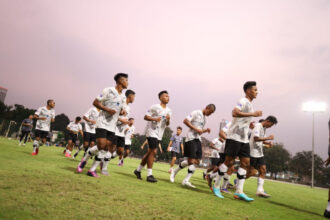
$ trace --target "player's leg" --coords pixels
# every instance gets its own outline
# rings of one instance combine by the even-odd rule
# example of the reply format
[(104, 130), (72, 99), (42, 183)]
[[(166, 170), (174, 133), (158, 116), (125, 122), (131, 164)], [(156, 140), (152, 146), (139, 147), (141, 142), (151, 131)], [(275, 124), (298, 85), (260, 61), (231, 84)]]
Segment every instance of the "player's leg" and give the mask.
[[(106, 152), (107, 146), (106, 130), (102, 129), (103, 130), (99, 132), (99, 137), (97, 137), (97, 150), (93, 149), (95, 146), (93, 148), (89, 149), (94, 151), (91, 154), (91, 151), (90, 152), (86, 154), (86, 156), (90, 155), (95, 155), (93, 164), (92, 165), (88, 171), (87, 175), (94, 177), (99, 177), (96, 172), (97, 167), (100, 165), (102, 157), (103, 159), (104, 157)], [(82, 162), (87, 162), (87, 160), (82, 160)], [(79, 165), (78, 168), (80, 168), (83, 166)]]
[(125, 142), (125, 138), (123, 137), (118, 137), (117, 142), (117, 153), (119, 157), (119, 161), (118, 166), (123, 166), (123, 160), (124, 152)]
[[(156, 147), (152, 149), (149, 148), (150, 152), (147, 159), (147, 181), (150, 182), (154, 183), (158, 181), (157, 180), (152, 174), (152, 169), (155, 157), (157, 153), (157, 147)], [(158, 146), (158, 141), (157, 144), (155, 143), (156, 146)]]
[(184, 160), (182, 160), (177, 168), (173, 169), (173, 171), (170, 176), (170, 181), (173, 183), (175, 181), (175, 177), (178, 172), (188, 166), (188, 159), (193, 153), (194, 149), (191, 149), (190, 145), (191, 145), (190, 141), (184, 143)]
[(330, 218), (330, 190), (329, 188), (328, 199), (328, 203), (324, 213), (324, 217), (329, 218)]
[(171, 150), (171, 155), (172, 157), (170, 165), (170, 168), (168, 172), (169, 173), (171, 174), (173, 171), (173, 167), (175, 163), (177, 158), (176, 155), (177, 155), (176, 152), (172, 151)]
[(233, 166), (234, 166), (235, 158), (235, 156), (230, 156), (228, 155), (230, 154), (226, 155), (224, 163), (222, 163), (219, 167), (218, 171), (213, 188), (213, 191), (216, 196), (220, 198), (224, 198), (221, 193), (220, 188), (221, 182), (228, 170)]
[(249, 202), (255, 200), (251, 198), (244, 194), (243, 189), (246, 178), (247, 170), (250, 164), (250, 158), (248, 157), (240, 157), (240, 167), (238, 168), (237, 175), (237, 184), (236, 191), (234, 195), (234, 198), (239, 199), (241, 199)]
[(257, 196), (263, 197), (267, 198), (271, 196), (270, 195), (266, 193), (265, 192), (263, 187), (266, 173), (266, 166), (263, 162), (263, 158), (259, 158), (259, 173), (257, 189)]
[(27, 144), (26, 143), (30, 132), (28, 130), (25, 134), (25, 136), (23, 145)]
[(21, 146), (24, 135), (25, 132), (23, 131), (21, 131), (21, 133), (19, 137), (19, 146)]
[(71, 153), (73, 149), (73, 139), (71, 133), (70, 136), (68, 139), (67, 148), (66, 147), (65, 157), (71, 157)]
[(188, 168), (187, 175), (182, 182), (182, 185), (188, 186), (192, 188), (196, 188), (195, 186), (191, 184), (190, 180), (196, 169), (195, 164), (196, 164), (200, 161), (198, 159), (194, 158), (188, 158)]
[(33, 150), (32, 154), (33, 156), (37, 155), (37, 150), (39, 147), (40, 140), (41, 136), (41, 131), (39, 130), (35, 130), (35, 138), (33, 144)]
[(125, 150), (124, 153), (123, 158), (125, 158), (129, 155), (131, 150), (130, 149), (130, 145), (125, 145), (124, 150)]

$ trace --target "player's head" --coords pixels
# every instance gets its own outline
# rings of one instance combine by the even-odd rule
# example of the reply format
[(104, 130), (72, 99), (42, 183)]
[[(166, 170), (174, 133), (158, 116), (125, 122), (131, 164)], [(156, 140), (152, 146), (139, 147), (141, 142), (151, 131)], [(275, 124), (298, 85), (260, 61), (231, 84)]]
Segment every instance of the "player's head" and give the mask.
[(135, 92), (132, 90), (128, 89), (125, 93), (126, 98), (128, 102), (129, 103), (133, 103), (135, 99)]
[(33, 119), (33, 115), (29, 115), (28, 119), (29, 118), (31, 121)]
[(121, 85), (125, 90), (128, 86), (128, 74), (124, 73), (118, 73), (114, 76), (114, 80), (115, 80), (117, 85)]
[(244, 84), (243, 89), (246, 95), (252, 99), (255, 99), (256, 98), (258, 94), (257, 85), (255, 81), (248, 81)]
[(278, 122), (276, 117), (271, 115), (272, 116), (269, 116), (265, 119), (263, 123), (265, 128), (269, 128), (272, 127), (272, 126), (277, 124)]
[(259, 123), (261, 123), (266, 120), (263, 119), (261, 119), (260, 118)]
[(129, 120), (129, 124), (131, 127), (134, 123), (134, 118), (129, 118), (128, 122)]
[(181, 135), (182, 131), (182, 127), (178, 126), (180, 127), (177, 127), (177, 134), (178, 136)]
[(55, 107), (55, 103), (54, 100), (50, 99), (48, 100), (47, 101), (47, 106), (50, 108), (54, 108)]
[(81, 117), (79, 116), (78, 115), (75, 119), (75, 122), (78, 123), (81, 121)]
[(208, 116), (214, 113), (216, 109), (216, 106), (213, 104), (208, 104), (204, 110), (203, 113), (204, 111), (204, 115)]
[(164, 91), (159, 92), (158, 96), (160, 101), (165, 104), (167, 104), (169, 101), (169, 96), (167, 91), (166, 90), (162, 90)]

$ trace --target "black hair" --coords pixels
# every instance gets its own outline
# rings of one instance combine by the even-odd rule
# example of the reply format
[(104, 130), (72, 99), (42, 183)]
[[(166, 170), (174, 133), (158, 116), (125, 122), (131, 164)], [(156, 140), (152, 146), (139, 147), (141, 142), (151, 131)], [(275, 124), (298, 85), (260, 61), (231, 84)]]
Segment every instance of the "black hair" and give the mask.
[(130, 118), (127, 120), (131, 121), (129, 120), (134, 120), (134, 118)]
[(270, 122), (275, 125), (276, 124), (278, 123), (277, 118), (274, 116), (268, 116), (265, 120)]
[(114, 77), (114, 79), (117, 83), (121, 77), (128, 78), (128, 74), (124, 73), (117, 73)]
[(182, 127), (179, 126), (176, 128), (182, 131)]
[(165, 90), (164, 90), (160, 92), (159, 91), (158, 97), (160, 98), (162, 94), (167, 94), (169, 93)]
[(214, 111), (216, 110), (216, 106), (213, 104), (208, 104), (206, 107), (206, 108), (211, 109)]
[(135, 92), (132, 90), (128, 89), (125, 93), (126, 98), (127, 97), (132, 94), (135, 95)]
[(244, 84), (243, 89), (245, 93), (246, 91), (246, 90), (254, 86), (256, 86), (257, 82), (256, 84), (256, 81), (248, 81)]
[(47, 105), (51, 105), (49, 104), (54, 100), (50, 99), (48, 100), (47, 101)]
[(265, 119), (261, 119), (260, 118), (259, 123), (263, 123), (261, 122), (265, 121)]
[(81, 119), (80, 115), (79, 117), (78, 115), (75, 119), (76, 121), (80, 121)]

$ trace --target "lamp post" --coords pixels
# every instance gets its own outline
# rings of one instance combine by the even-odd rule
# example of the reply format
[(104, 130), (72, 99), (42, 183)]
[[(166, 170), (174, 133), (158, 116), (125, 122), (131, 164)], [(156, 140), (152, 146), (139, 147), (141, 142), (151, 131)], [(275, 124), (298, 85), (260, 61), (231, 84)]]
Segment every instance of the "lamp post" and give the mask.
[(314, 185), (314, 147), (315, 149), (314, 140), (314, 136), (315, 130), (314, 132), (315, 122), (315, 113), (320, 112), (325, 112), (326, 110), (326, 103), (322, 102), (316, 102), (310, 101), (312, 102), (308, 102), (304, 103), (302, 109), (306, 112), (311, 112), (312, 114), (312, 175), (311, 186), (313, 189)]

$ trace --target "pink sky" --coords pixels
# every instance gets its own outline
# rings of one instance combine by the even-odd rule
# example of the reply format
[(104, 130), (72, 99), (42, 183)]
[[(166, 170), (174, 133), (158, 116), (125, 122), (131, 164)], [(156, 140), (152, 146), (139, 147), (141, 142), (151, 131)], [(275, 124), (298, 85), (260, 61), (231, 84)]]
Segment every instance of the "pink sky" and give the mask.
[(171, 100), (169, 106), (173, 111), (172, 129), (182, 124), (183, 118), (193, 110), (199, 109), (212, 102), (216, 104), (218, 111), (207, 120), (207, 127), (212, 128), (212, 134), (205, 137), (212, 139), (217, 135), (219, 123), (222, 118), (230, 119), (232, 108), (239, 98), (243, 96), (242, 85), (246, 80), (257, 80), (260, 93), (253, 106), (257, 110), (263, 110), (265, 116), (272, 114), (278, 117), (279, 123), (276, 127), (268, 130), (268, 134), (274, 134), (277, 142), (282, 142), (291, 153), (311, 149), (311, 114), (300, 111), (302, 103), (309, 100), (324, 101), (328, 103), (327, 113), (318, 114), (316, 118), (316, 152), (325, 159), (327, 153), (328, 133), (327, 123), (330, 115), (330, 1), (305, 1), (301, 0), (291, 1), (172, 1), (45, 1), (1, 0), (0, 5), (0, 85), (9, 89), (6, 99), (7, 104), (19, 103), (31, 108), (36, 108), (44, 104), (46, 99), (53, 98), (56, 102), (56, 112), (68, 114), (72, 120), (74, 116), (83, 114), (91, 105), (94, 98), (105, 87), (114, 85), (113, 76), (116, 72), (129, 72), (130, 88), (137, 92), (136, 101), (132, 106), (132, 113), (136, 120), (137, 131), (142, 132), (145, 127), (143, 116), (149, 106), (158, 102), (157, 93), (164, 89), (169, 91)]

